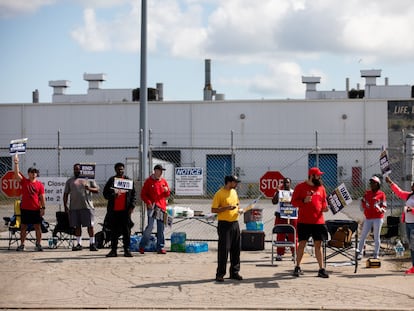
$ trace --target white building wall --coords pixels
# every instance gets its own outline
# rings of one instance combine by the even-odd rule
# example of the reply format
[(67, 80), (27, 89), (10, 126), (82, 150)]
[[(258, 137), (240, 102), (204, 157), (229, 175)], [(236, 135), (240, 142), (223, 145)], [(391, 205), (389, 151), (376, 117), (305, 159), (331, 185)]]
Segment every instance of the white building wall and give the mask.
[[(239, 146), (252, 147), (290, 147), (295, 146), (310, 147), (315, 145), (315, 132), (318, 131), (320, 147), (366, 147), (369, 139), (372, 146), (387, 145), (387, 102), (383, 100), (362, 100), (309, 101), (302, 100), (292, 101), (237, 101), (215, 102), (150, 102), (148, 106), (148, 124), (153, 133), (153, 146), (160, 146), (166, 141), (168, 145), (214, 147), (229, 146), (229, 132), (234, 131), (235, 141)], [(28, 136), (31, 144), (39, 146), (56, 146), (56, 132), (60, 129), (62, 142), (71, 146), (113, 146), (137, 144), (139, 129), (139, 103), (124, 103), (100, 104), (94, 103), (60, 104), (21, 104), (0, 106), (0, 146), (7, 146), (11, 139)]]
[[(181, 163), (206, 167), (206, 154), (231, 154), (231, 132), (233, 131), (234, 148), (304, 148), (315, 149), (317, 132), (318, 146), (322, 151), (326, 148), (379, 148), (388, 145), (387, 100), (366, 100), (362, 99), (344, 100), (331, 100), (258, 100), (211, 102), (200, 101), (194, 102), (148, 102), (148, 123), (151, 130), (151, 145), (160, 149), (164, 147), (198, 147), (225, 148), (221, 150), (184, 150), (181, 154)], [(99, 151), (87, 153), (86, 148), (94, 147), (139, 146), (139, 103), (127, 102), (115, 103), (77, 103), (0, 105), (0, 147), (7, 151), (10, 139), (29, 137), (28, 147), (57, 147), (57, 134), (59, 130), (61, 145), (68, 147), (86, 147), (81, 161), (96, 162), (99, 170), (98, 177), (104, 180), (113, 174), (113, 165), (98, 166), (108, 162), (107, 153)], [(240, 169), (246, 181), (257, 181), (265, 171), (284, 169), (285, 174), (295, 180), (302, 180), (307, 169), (307, 159), (305, 158), (291, 166), (282, 167), (282, 163), (289, 163), (283, 153), (268, 152), (259, 159), (248, 154), (238, 154), (235, 160), (235, 167)], [(362, 153), (338, 154), (338, 164), (344, 167), (340, 170), (350, 177), (352, 165), (365, 167), (366, 155)], [(115, 161), (123, 161), (128, 157), (135, 157), (139, 151), (112, 150), (111, 155)], [(39, 168), (56, 167), (56, 163), (50, 163), (50, 159), (41, 157), (31, 159), (27, 156), (30, 165), (35, 162)], [(62, 173), (70, 175), (74, 159), (63, 158)], [(50, 169), (47, 173), (56, 175), (56, 169)], [(366, 174), (376, 173), (378, 168), (373, 168), (373, 172), (367, 170)]]

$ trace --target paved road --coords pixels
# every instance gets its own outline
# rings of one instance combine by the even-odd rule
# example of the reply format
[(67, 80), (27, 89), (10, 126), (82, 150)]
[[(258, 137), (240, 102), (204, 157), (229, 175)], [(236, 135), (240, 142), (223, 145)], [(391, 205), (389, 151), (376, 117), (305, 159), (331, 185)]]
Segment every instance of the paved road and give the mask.
[(91, 252), (87, 250), (75, 252), (65, 248), (47, 249), (43, 252), (34, 252), (32, 246), (28, 246), (25, 252), (8, 251), (3, 244), (0, 249), (0, 309), (17, 308), (60, 310), (99, 309), (125, 310), (321, 310), (414, 310), (414, 276), (404, 276), (404, 270), (410, 266), (408, 257), (398, 261), (393, 257), (382, 257), (382, 268), (376, 269), (361, 267), (355, 275), (354, 268), (346, 264), (346, 259), (340, 256), (334, 257), (327, 267), (330, 279), (316, 278), (317, 268), (315, 259), (306, 253), (302, 267), (305, 274), (298, 278), (291, 277), (293, 263), (287, 258), (276, 266), (270, 265), (270, 244), (262, 251), (242, 252), (241, 273), (245, 279), (241, 282), (228, 279), (223, 283), (214, 282), (216, 263), (216, 243), (209, 243), (209, 252), (194, 254), (168, 252), (166, 256), (153, 253), (137, 254), (132, 258), (119, 257), (115, 258), (106, 258), (107, 249)]
[[(106, 310), (382, 310), (414, 310), (414, 275), (404, 275), (404, 271), (410, 267), (410, 258), (397, 259), (392, 256), (382, 257), (382, 267), (377, 269), (367, 269), (363, 258), (357, 273), (344, 256), (336, 256), (329, 261), (327, 268), (330, 278), (326, 279), (316, 278), (317, 270), (316, 259), (306, 253), (302, 265), (305, 274), (298, 278), (291, 277), (293, 263), (287, 258), (273, 267), (270, 260), (271, 254), (270, 243), (266, 243), (265, 251), (242, 252), (241, 273), (245, 279), (241, 282), (228, 279), (223, 283), (216, 283), (214, 279), (216, 267), (217, 246), (215, 242), (209, 242), (209, 252), (194, 254), (168, 252), (166, 256), (150, 253), (142, 255), (135, 253), (133, 258), (126, 258), (122, 256), (115, 258), (106, 258), (107, 249), (91, 252), (87, 250), (73, 252), (68, 248), (47, 249), (43, 252), (33, 252), (33, 245), (27, 244), (27, 251), (20, 253), (13, 250), (7, 250), (7, 241), (0, 240), (0, 309), (55, 310), (79, 310), (83, 309)], [(328, 215), (327, 219), (353, 219), (360, 220), (361, 214), (356, 206), (345, 209), (346, 213), (339, 215)]]

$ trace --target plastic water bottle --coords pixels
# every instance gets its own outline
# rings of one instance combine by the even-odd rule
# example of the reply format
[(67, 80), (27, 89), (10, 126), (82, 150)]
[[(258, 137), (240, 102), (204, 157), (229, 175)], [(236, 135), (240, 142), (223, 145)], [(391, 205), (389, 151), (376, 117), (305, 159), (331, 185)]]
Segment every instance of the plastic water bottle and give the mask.
[(397, 240), (395, 247), (396, 257), (403, 257), (405, 249), (403, 245), (400, 240)]

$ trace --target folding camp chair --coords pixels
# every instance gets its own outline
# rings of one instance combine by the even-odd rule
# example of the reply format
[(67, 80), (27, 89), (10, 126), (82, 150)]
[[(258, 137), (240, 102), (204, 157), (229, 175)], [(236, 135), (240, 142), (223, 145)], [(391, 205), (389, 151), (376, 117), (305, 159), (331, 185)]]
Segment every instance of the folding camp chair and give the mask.
[(399, 229), (400, 222), (400, 218), (397, 216), (387, 216), (386, 220), (386, 224), (383, 225), (382, 229), (385, 230), (384, 234), (380, 234), (381, 243), (387, 244), (385, 248), (381, 247), (381, 252), (386, 253), (384, 254), (392, 253), (394, 250), (394, 245), (397, 238), (399, 238), (400, 234)]
[[(295, 227), (289, 224), (278, 224), (273, 227), (272, 234), (272, 239), (271, 244), (272, 242), (271, 264), (273, 265), (275, 259), (277, 254), (275, 250), (279, 247), (287, 247), (294, 248), (293, 259), (295, 265), (297, 260), (296, 258), (297, 250), (297, 235)], [(282, 240), (278, 241), (276, 236), (279, 234), (285, 235), (290, 234), (293, 236), (293, 241)]]
[(20, 204), (20, 200), (16, 200), (14, 203), (14, 208), (13, 215), (10, 217), (4, 217), (5, 225), (7, 225), (9, 234), (8, 237), (8, 249), (10, 250), (11, 246), (15, 243), (18, 247), (20, 243), (20, 229), (21, 219)]
[[(14, 213), (12, 217), (3, 217), (5, 223), (8, 227), (9, 236), (8, 239), (8, 249), (10, 250), (11, 246), (15, 244), (18, 246), (20, 245), (21, 213), (20, 205), (21, 201), (17, 199), (14, 204)], [(27, 225), (27, 232), (26, 241), (31, 241), (34, 245), (36, 240), (31, 234), (34, 229), (33, 225)], [(42, 219), (41, 228), (42, 232), (44, 233), (48, 232), (49, 223)]]
[[(328, 259), (330, 259), (338, 255), (341, 255), (351, 260), (351, 263), (355, 265), (354, 273), (358, 272), (357, 271), (358, 265), (357, 255), (358, 235), (358, 222), (351, 220), (327, 220), (326, 223), (331, 240), (338, 228), (346, 226), (351, 230), (354, 237), (349, 244), (347, 244), (340, 246), (335, 243), (329, 243), (329, 241), (325, 241), (323, 244), (323, 254), (325, 266)], [(328, 250), (331, 252), (328, 255)]]
[(69, 220), (69, 216), (67, 212), (59, 211), (57, 212), (56, 213), (56, 220), (57, 222), (54, 228), (53, 227), (52, 235), (56, 244), (55, 247), (58, 247), (64, 244), (66, 244), (68, 248), (72, 247), (73, 245), (74, 228), (70, 226)]

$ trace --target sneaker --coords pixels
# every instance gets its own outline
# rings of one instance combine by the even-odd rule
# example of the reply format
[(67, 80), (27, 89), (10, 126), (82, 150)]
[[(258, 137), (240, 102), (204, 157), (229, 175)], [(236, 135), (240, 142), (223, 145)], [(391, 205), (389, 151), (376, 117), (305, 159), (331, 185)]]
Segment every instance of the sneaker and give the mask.
[(77, 245), (72, 247), (72, 251), (80, 251), (84, 248), (79, 244)]
[(129, 250), (125, 250), (124, 253), (124, 257), (133, 257), (133, 256)]
[(89, 247), (90, 251), (98, 251), (98, 249), (94, 243), (89, 245), (91, 246)]
[(139, 248), (139, 253), (142, 254), (146, 253), (145, 252), (145, 249), (142, 247)]
[(24, 244), (19, 245), (16, 249), (16, 251), (24, 251), (25, 249), (25, 248)]
[(43, 249), (41, 245), (40, 244), (36, 244), (35, 247), (35, 251), (43, 251)]
[(156, 252), (159, 254), (166, 254), (167, 253), (165, 249), (161, 249)]
[(329, 276), (326, 271), (326, 270), (322, 268), (323, 269), (319, 269), (318, 273), (318, 277), (325, 278), (329, 278)]
[(218, 282), (224, 282), (224, 277), (222, 276), (216, 276), (215, 281)]
[(276, 261), (282, 261), (282, 255), (279, 255), (279, 253), (276, 257)]
[(362, 260), (362, 256), (359, 252), (357, 255), (357, 260), (359, 260), (357, 261)]
[(240, 280), (239, 281), (243, 280), (243, 278), (240, 274), (236, 273), (237, 274), (232, 274), (230, 277), (230, 279), (236, 280)]
[(112, 250), (105, 256), (108, 257), (117, 257), (117, 252), (113, 250)]
[(414, 266), (409, 269), (405, 271), (405, 274), (414, 274)]
[(299, 266), (296, 266), (293, 273), (293, 276), (298, 277), (303, 274), (303, 272)]

